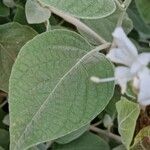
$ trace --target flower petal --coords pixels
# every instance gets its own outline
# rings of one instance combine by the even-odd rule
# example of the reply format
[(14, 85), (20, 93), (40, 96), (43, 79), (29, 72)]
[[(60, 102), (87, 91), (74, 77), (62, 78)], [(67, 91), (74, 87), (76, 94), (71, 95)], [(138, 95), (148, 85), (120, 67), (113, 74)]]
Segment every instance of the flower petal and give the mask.
[(132, 64), (131, 69), (131, 73), (135, 74), (138, 73), (138, 72), (143, 70), (150, 62), (150, 53), (143, 53), (139, 55), (136, 61)]
[(113, 35), (115, 42), (119, 49), (121, 49), (126, 56), (127, 57), (131, 60), (129, 61), (133, 61), (137, 58), (138, 54), (137, 50), (135, 46), (129, 39), (126, 35), (124, 31), (121, 27), (117, 27), (113, 33), (112, 35)]
[(121, 49), (117, 48), (114, 48), (110, 50), (110, 52), (105, 56), (108, 58), (112, 61), (116, 63), (119, 63), (127, 66), (131, 66), (133, 62), (133, 60), (136, 60), (134, 59), (129, 58), (131, 57), (127, 57), (129, 56), (125, 54), (127, 53), (123, 53), (125, 52)]
[(140, 104), (145, 106), (150, 104), (150, 70), (147, 68), (145, 68), (144, 71), (140, 72), (139, 77), (140, 82), (139, 83), (139, 89), (138, 100)]
[(116, 67), (115, 70), (115, 76), (117, 84), (119, 84), (121, 88), (122, 93), (125, 93), (126, 91), (127, 82), (131, 80), (133, 77), (131, 73), (130, 74), (130, 69), (127, 67)]

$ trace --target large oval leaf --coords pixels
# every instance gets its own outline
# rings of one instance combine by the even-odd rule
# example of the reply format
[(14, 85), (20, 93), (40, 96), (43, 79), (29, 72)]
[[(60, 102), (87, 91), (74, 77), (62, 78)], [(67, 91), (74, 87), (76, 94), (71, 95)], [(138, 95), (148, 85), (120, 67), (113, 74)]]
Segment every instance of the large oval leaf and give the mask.
[(63, 30), (53, 30), (53, 31), (42, 34), (38, 36), (25, 45), (20, 52), (12, 71), (10, 82), (9, 94), (10, 112), (10, 120), (11, 150), (23, 150), (35, 144), (59, 138), (74, 131), (87, 124), (105, 108), (113, 94), (114, 84), (113, 82), (110, 83), (96, 84), (90, 81), (90, 77), (94, 75), (102, 77), (108, 77), (113, 76), (113, 69), (112, 65), (105, 57), (105, 56), (97, 52), (91, 55), (87, 52), (90, 51), (91, 47), (83, 38), (74, 32)]
[(0, 58), (1, 56), (0, 63), (0, 89), (6, 92), (8, 92), (8, 83), (12, 67), (13, 64), (19, 51), (24, 44), (31, 39), (37, 34), (33, 29), (27, 26), (24, 26), (14, 22), (13, 23), (3, 24), (5, 25), (0, 25)]
[(112, 0), (79, 0), (46, 0), (37, 0), (40, 2), (45, 6), (55, 7), (56, 8), (66, 13), (68, 13), (79, 18), (85, 18), (89, 19), (96, 18), (100, 18), (105, 17), (111, 14), (115, 11), (116, 7), (114, 1)]

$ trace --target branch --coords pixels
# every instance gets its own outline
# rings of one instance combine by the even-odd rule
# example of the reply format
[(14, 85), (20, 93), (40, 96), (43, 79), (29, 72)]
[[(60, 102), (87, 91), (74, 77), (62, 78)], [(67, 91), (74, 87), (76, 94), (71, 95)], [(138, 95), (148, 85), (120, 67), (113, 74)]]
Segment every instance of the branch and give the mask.
[(99, 35), (85, 24), (76, 18), (66, 13), (64, 13), (60, 11), (55, 8), (50, 6), (51, 7), (49, 7), (51, 11), (55, 14), (59, 16), (68, 22), (72, 24), (78, 28), (79, 29), (83, 31), (88, 34), (96, 40), (97, 42), (105, 44), (103, 43), (107, 43), (107, 41), (106, 41)]
[(90, 126), (90, 130), (99, 134), (105, 135), (106, 136), (110, 138), (115, 140), (116, 142), (121, 143), (122, 143), (121, 138), (121, 137), (112, 133), (101, 129), (94, 126)]
[(66, 21), (72, 24), (78, 28), (79, 29), (86, 33), (95, 39), (99, 44), (104, 44), (109, 42), (105, 41), (105, 39), (104, 39), (89, 27), (78, 19), (69, 14), (65, 13), (64, 13), (61, 11), (51, 6), (45, 6), (40, 2), (38, 0), (38, 2), (42, 7), (46, 7), (53, 13), (64, 19)]
[(6, 100), (0, 105), (0, 109), (1, 108), (6, 105), (8, 101)]

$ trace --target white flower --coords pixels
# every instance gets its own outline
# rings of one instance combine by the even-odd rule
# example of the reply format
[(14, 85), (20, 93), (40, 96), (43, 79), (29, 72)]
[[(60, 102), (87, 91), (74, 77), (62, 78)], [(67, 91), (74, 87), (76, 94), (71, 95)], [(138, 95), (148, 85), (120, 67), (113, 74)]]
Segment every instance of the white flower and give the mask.
[[(115, 78), (116, 84), (119, 84), (123, 93), (125, 93), (126, 92), (127, 82), (132, 80), (133, 82), (133, 87), (139, 90), (138, 96), (138, 100), (141, 105), (146, 105), (150, 104), (150, 71), (147, 66), (150, 61), (150, 53), (146, 53), (138, 54), (138, 52), (136, 48), (126, 35), (121, 27), (117, 27), (113, 33), (114, 40), (116, 47), (117, 48), (112, 48), (108, 54), (107, 53), (107, 58), (109, 58), (112, 62), (120, 64), (121, 66), (116, 67), (115, 70)], [(106, 82), (110, 80), (108, 79), (99, 79), (99, 82), (106, 80)], [(98, 78), (94, 77), (90, 78), (94, 81), (93, 79), (97, 80), (97, 84), (98, 82)]]
[(139, 76), (139, 88), (138, 101), (140, 104), (145, 106), (150, 104), (150, 70), (146, 68), (141, 72), (140, 72), (138, 76)]

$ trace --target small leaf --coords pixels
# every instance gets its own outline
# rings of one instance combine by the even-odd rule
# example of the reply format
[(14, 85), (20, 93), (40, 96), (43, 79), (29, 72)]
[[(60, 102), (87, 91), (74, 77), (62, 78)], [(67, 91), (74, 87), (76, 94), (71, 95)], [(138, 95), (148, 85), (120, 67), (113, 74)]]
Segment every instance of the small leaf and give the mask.
[(3, 0), (3, 2), (7, 7), (11, 7), (10, 8), (15, 6), (15, 4), (14, 0)]
[(109, 150), (109, 145), (102, 139), (96, 135), (92, 134), (94, 133), (86, 132), (88, 133), (83, 134), (81, 137), (76, 140), (71, 142), (71, 143), (64, 145), (57, 145), (55, 144), (53, 148), (53, 150)]
[(79, 0), (46, 0), (38, 0), (42, 5), (46, 6), (53, 7), (63, 12), (68, 13), (76, 17), (81, 18), (92, 19), (96, 18), (100, 18), (105, 17), (111, 14), (115, 11), (116, 7), (114, 1), (112, 0)]
[(120, 135), (121, 135), (122, 141), (126, 147), (128, 150), (131, 143), (134, 133), (136, 124), (136, 121), (139, 115), (140, 111), (139, 105), (130, 101), (129, 101), (124, 98), (121, 98), (123, 99), (118, 102), (117, 102), (116, 106), (118, 114), (118, 123), (119, 129), (118, 127), (119, 131)]
[(113, 124), (113, 121), (111, 117), (107, 114), (106, 113), (103, 119), (103, 121), (104, 127), (105, 127), (109, 129), (110, 129)]
[(135, 149), (140, 148), (142, 150), (146, 150), (150, 149), (150, 126), (148, 126), (144, 128), (138, 133), (139, 134), (135, 137), (134, 142), (134, 143), (131, 149), (133, 150), (137, 150)]
[(11, 150), (23, 150), (29, 147), (45, 141), (50, 141), (66, 135), (78, 129), (87, 124), (99, 114), (105, 108), (112, 96), (114, 91), (114, 82), (99, 84), (95, 84), (89, 78), (94, 75), (104, 78), (110, 77), (114, 75), (113, 65), (108, 61), (104, 55), (97, 52), (91, 54), (91, 45), (79, 35), (73, 32), (65, 30), (53, 30), (50, 32), (46, 32), (36, 37), (25, 45), (19, 53), (11, 74), (9, 91), (10, 117), (10, 126), (11, 146)]
[(145, 23), (149, 24), (150, 22), (150, 1), (148, 0), (135, 0), (136, 5), (139, 12), (141, 16), (145, 22)]
[(14, 21), (24, 25), (30, 25), (33, 29), (39, 33), (45, 32), (46, 28), (44, 24), (45, 23), (37, 24), (28, 24), (26, 19), (25, 8), (23, 7), (17, 7), (16, 12), (14, 18), (13, 22)]
[(8, 114), (4, 117), (3, 122), (4, 124), (8, 126), (10, 125), (9, 115)]
[(77, 130), (67, 135), (56, 140), (54, 141), (60, 144), (66, 144), (78, 138), (85, 132), (88, 130), (90, 125), (89, 124), (85, 126), (84, 126)]
[(37, 0), (27, 0), (25, 7), (26, 16), (28, 23), (32, 24), (41, 23), (47, 21), (50, 17), (51, 13), (49, 9), (47, 8), (42, 7)]
[(36, 32), (31, 28), (27, 26), (23, 26), (17, 23), (13, 22), (14, 23), (3, 24), (5, 25), (0, 25), (0, 54), (1, 58), (0, 65), (0, 89), (6, 92), (8, 92), (8, 82), (10, 75), (12, 67), (13, 64), (19, 51), (24, 44), (31, 39), (36, 35)]

